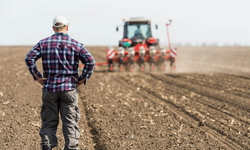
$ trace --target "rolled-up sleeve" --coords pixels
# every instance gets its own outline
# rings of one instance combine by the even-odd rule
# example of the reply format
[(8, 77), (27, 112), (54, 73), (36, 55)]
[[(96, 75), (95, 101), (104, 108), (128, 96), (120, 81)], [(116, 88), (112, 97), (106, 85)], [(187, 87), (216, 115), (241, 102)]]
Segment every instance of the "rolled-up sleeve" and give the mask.
[(25, 59), (25, 61), (29, 71), (33, 77), (33, 78), (36, 82), (36, 78), (35, 78), (34, 74), (38, 75), (41, 79), (42, 77), (41, 73), (37, 70), (37, 67), (35, 63), (41, 56), (41, 52), (40, 45), (39, 43), (35, 45), (29, 52), (26, 56)]
[(82, 74), (83, 75), (79, 76), (78, 81), (80, 81), (85, 78), (86, 78), (85, 83), (84, 81), (84, 85), (86, 85), (87, 81), (91, 76), (93, 72), (95, 65), (95, 61), (93, 57), (85, 47), (83, 46), (79, 53), (79, 58), (82, 63), (83, 65), (84, 63), (84, 67), (82, 73)]

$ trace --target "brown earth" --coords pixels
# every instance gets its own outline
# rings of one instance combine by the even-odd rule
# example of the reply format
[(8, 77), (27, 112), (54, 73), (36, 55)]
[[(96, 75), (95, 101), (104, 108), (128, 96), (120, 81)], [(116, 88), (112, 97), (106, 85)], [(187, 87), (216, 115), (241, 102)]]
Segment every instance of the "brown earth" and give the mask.
[[(218, 48), (204, 48), (178, 47), (177, 71), (134, 73), (126, 72), (117, 72), (111, 73), (106, 71), (107, 67), (97, 66), (92, 77), (85, 87), (79, 87), (79, 104), (81, 115), (81, 119), (79, 122), (81, 137), (79, 140), (80, 149), (100, 149), (104, 150), (117, 149), (250, 149), (250, 66), (250, 48), (232, 48), (228, 47)], [(39, 131), (41, 123), (40, 114), (42, 88), (34, 82), (25, 65), (24, 59), (31, 47), (0, 47), (0, 150), (18, 149), (33, 150), (40, 149), (40, 142)], [(105, 61), (105, 47), (87, 47), (97, 62)], [(59, 124), (58, 137), (59, 145), (56, 149), (62, 149), (64, 142), (62, 132), (62, 123)], [(36, 62), (40, 71), (41, 69), (41, 61)]]

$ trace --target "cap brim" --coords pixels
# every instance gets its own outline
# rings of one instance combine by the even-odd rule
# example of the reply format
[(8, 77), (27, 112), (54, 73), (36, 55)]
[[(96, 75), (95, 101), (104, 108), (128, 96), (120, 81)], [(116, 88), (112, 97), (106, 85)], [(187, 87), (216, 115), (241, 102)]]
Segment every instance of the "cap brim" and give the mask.
[(55, 25), (53, 26), (57, 28), (67, 26), (69, 24), (64, 24), (66, 25), (62, 25), (56, 26)]

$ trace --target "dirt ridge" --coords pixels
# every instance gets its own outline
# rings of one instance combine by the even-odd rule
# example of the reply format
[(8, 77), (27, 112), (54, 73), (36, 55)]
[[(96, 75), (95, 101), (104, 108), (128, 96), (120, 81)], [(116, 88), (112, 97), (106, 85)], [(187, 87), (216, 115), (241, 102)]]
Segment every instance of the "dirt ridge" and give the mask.
[[(217, 130), (217, 129), (210, 126), (209, 127), (203, 126), (204, 127), (199, 127), (199, 125), (202, 120), (200, 120), (200, 118), (195, 117), (184, 109), (182, 107), (178, 106), (174, 103), (173, 102), (164, 100), (160, 95), (147, 89), (142, 88), (143, 90), (142, 92), (142, 89), (139, 93), (145, 96), (155, 100), (157, 98), (171, 105), (173, 107), (168, 107), (169, 111), (170, 110), (174, 113), (180, 115), (178, 116), (183, 116), (183, 120), (187, 121), (190, 124), (197, 129), (207, 133), (208, 134), (216, 140), (221, 142), (226, 148), (227, 149), (242, 149), (246, 146), (233, 142), (232, 140), (226, 139), (219, 139), (215, 137), (219, 136), (223, 136), (225, 135)], [(127, 82), (129, 81), (124, 78), (121, 78), (125, 81), (124, 84)], [(211, 129), (217, 131), (215, 132), (209, 131), (211, 130)], [(152, 94), (147, 94), (150, 92)], [(182, 111), (179, 110), (181, 109)], [(174, 107), (176, 108), (173, 108)], [(191, 120), (193, 121), (190, 121)]]
[[(162, 80), (163, 77), (164, 79), (163, 81), (168, 83), (170, 84), (174, 84), (177, 86), (190, 89), (195, 92), (200, 94), (203, 95), (210, 97), (214, 99), (228, 103), (232, 105), (234, 105), (241, 109), (244, 109), (250, 112), (250, 109), (247, 105), (249, 101), (248, 99), (234, 95), (229, 94), (225, 94), (212, 89), (207, 87), (198, 86), (194, 84), (183, 81), (180, 81), (173, 78), (170, 79), (165, 77), (161, 75), (162, 76), (156, 76), (153, 74), (148, 74), (158, 79)], [(239, 101), (235, 102), (235, 100), (236, 99)], [(212, 93), (209, 91), (213, 91)], [(208, 91), (210, 92), (207, 92)]]

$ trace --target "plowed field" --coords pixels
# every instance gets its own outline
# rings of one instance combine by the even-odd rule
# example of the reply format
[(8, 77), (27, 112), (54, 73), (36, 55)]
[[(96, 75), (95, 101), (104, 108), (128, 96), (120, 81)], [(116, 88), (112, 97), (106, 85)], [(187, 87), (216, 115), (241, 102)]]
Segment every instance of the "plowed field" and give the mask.
[[(78, 88), (79, 94), (79, 105), (81, 114), (81, 118), (79, 122), (81, 137), (79, 140), (79, 145), (81, 149), (115, 150), (120, 149), (233, 149), (250, 149), (250, 57), (250, 48), (178, 48), (177, 71), (155, 72), (115, 72), (111, 73), (106, 71), (106, 67), (97, 66), (93, 74), (92, 78), (88, 81), (87, 86)], [(39, 131), (41, 124), (40, 113), (42, 89), (40, 85), (34, 82), (26, 67), (24, 59), (31, 47), (0, 47), (0, 150), (19, 149), (32, 150), (40, 149), (40, 142)], [(106, 47), (87, 47), (94, 57), (97, 62), (103, 62), (106, 58)], [(56, 149), (62, 149), (64, 143), (62, 131), (62, 124), (59, 123), (58, 138), (59, 145)], [(37, 61), (37, 66), (42, 73), (41, 61)]]

